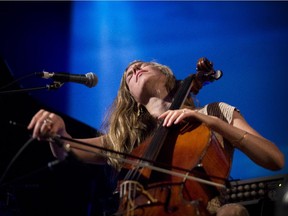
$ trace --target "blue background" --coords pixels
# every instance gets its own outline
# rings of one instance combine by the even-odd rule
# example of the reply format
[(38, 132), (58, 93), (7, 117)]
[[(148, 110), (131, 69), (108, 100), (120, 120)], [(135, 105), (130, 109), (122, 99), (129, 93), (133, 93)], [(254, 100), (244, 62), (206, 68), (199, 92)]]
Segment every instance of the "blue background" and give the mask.
[[(91, 71), (98, 76), (99, 81), (96, 87), (91, 88), (75, 83), (66, 83), (57, 91), (30, 91), (30, 95), (47, 107), (68, 115), (99, 130), (106, 110), (116, 95), (122, 74), (128, 63), (135, 59), (154, 60), (170, 66), (178, 79), (182, 79), (195, 72), (196, 63), (199, 58), (205, 56), (214, 63), (214, 68), (222, 70), (224, 74), (220, 80), (205, 86), (197, 96), (200, 105), (216, 101), (223, 101), (238, 107), (249, 123), (264, 136), (274, 142), (288, 156), (288, 114), (286, 110), (287, 105), (288, 55), (288, 2), (216, 2), (198, 2), (190, 1), (178, 2), (146, 1), (91, 1), (59, 2), (0, 2), (1, 29), (0, 40), (0, 54), (6, 59), (15, 78), (20, 78), (28, 74), (44, 70), (52, 72), (67, 72), (75, 74), (84, 74)], [(261, 168), (240, 152), (236, 150), (230, 177), (237, 179), (243, 179), (287, 173), (287, 161), (284, 170), (274, 172)], [(23, 88), (44, 86), (51, 81), (35, 77), (19, 81)]]

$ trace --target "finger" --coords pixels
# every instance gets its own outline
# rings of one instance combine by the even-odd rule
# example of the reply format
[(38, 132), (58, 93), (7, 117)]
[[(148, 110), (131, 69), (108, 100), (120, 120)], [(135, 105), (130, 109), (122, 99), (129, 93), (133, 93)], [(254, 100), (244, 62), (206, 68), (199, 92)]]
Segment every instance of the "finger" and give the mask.
[(27, 129), (32, 129), (35, 125), (37, 121), (42, 115), (42, 113), (45, 111), (42, 109), (38, 111), (33, 117), (27, 127)]
[(39, 138), (44, 135), (47, 131), (47, 129), (51, 129), (51, 120), (49, 118), (50, 113), (48, 111), (44, 110), (43, 111), (38, 113), (39, 115), (36, 116), (36, 119), (33, 132), (33, 137), (35, 138)]
[(159, 116), (158, 115), (158, 119), (161, 119), (166, 117), (170, 111), (169, 109), (168, 111), (166, 111)]
[(41, 128), (40, 130), (41, 134), (47, 135), (48, 132), (52, 130), (54, 123), (52, 119), (53, 115), (53, 113), (45, 112), (44, 112), (41, 118), (42, 119), (44, 119), (43, 121), (41, 120), (42, 122)]
[(168, 127), (172, 125), (173, 125), (174, 121), (178, 118), (179, 114), (179, 112), (178, 111), (174, 111), (170, 113), (171, 114), (166, 117), (167, 121), (166, 127), (167, 126)]
[(169, 110), (166, 114), (163, 121), (163, 126), (168, 126), (170, 119), (173, 114), (173, 111)]
[(50, 135), (53, 125), (53, 122), (49, 119), (45, 119), (42, 125), (41, 124), (40, 134), (42, 137), (46, 137)]
[(189, 110), (185, 109), (179, 110), (180, 112), (180, 113), (176, 119), (175, 118), (174, 124), (177, 124), (181, 122), (186, 118), (188, 113), (186, 112)]
[(180, 114), (179, 110), (172, 110), (174, 111), (169, 111), (169, 112), (166, 116), (163, 123), (163, 126), (167, 126), (167, 127), (171, 126), (181, 113)]
[(179, 110), (175, 110), (173, 113), (173, 115), (171, 115), (166, 126), (171, 126), (173, 124), (177, 124), (184, 121), (185, 118), (190, 115), (190, 110), (188, 109), (181, 109)]
[(41, 118), (39, 118), (36, 122), (34, 126), (33, 133), (33, 137), (36, 138), (40, 138), (42, 133), (43, 133), (44, 125), (44, 120)]

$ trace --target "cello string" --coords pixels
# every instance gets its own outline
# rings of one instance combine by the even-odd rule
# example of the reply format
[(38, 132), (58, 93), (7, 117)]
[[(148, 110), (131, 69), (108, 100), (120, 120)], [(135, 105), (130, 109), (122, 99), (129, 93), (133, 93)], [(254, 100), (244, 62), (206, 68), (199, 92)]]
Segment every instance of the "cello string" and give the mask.
[[(143, 157), (153, 161), (155, 161), (159, 153), (163, 146), (165, 138), (166, 138), (168, 133), (168, 129), (163, 127), (162, 125), (163, 119), (162, 121), (157, 129), (152, 141), (145, 152)], [(189, 93), (191, 88), (192, 88), (192, 81), (194, 80), (195, 76), (196, 75), (190, 75), (182, 81), (182, 83), (178, 89), (172, 103), (168, 109), (173, 110), (182, 106)], [(129, 170), (124, 179), (126, 180), (131, 179), (139, 179), (141, 175), (140, 171), (139, 173), (140, 168), (141, 167), (137, 166), (133, 169)]]
[[(152, 161), (156, 161), (156, 159), (163, 145), (164, 141), (163, 136), (166, 137), (168, 133), (168, 129), (162, 126), (162, 122), (157, 130), (157, 134), (154, 135), (153, 139), (145, 152), (141, 157), (143, 158), (147, 158)], [(140, 166), (136, 166), (136, 168), (129, 170), (127, 174), (124, 179), (127, 180), (139, 180), (141, 176), (141, 172), (140, 169), (144, 170), (142, 169), (144, 168)], [(143, 160), (140, 160), (140, 162), (143, 162)]]

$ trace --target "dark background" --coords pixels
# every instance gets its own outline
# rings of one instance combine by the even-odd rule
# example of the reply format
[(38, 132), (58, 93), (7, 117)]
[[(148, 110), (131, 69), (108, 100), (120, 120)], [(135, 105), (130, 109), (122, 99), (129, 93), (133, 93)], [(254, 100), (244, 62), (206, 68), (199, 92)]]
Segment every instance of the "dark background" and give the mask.
[[(288, 152), (287, 113), (287, 100), (288, 18), (288, 2), (187, 2), (93, 1), (11, 1), (0, 1), (0, 19), (1, 91), (39, 87), (43, 88), (51, 82), (32, 75), (36, 72), (48, 71), (84, 74), (89, 71), (95, 71), (99, 79), (97, 86), (92, 89), (73, 83), (66, 83), (58, 90), (32, 90), (21, 93), (1, 93), (1, 110), (0, 170), (2, 174), (14, 156), (30, 137), (30, 132), (24, 129), (38, 108), (45, 108), (60, 114), (65, 118), (69, 132), (76, 137), (94, 136), (101, 128), (101, 121), (107, 108), (115, 97), (122, 73), (128, 63), (135, 59), (156, 60), (171, 67), (179, 79), (185, 78), (188, 74), (193, 73), (198, 58), (205, 56), (214, 62), (215, 69), (222, 69), (225, 75), (219, 81), (205, 87), (197, 97), (201, 105), (211, 102), (222, 100), (238, 107), (251, 125), (267, 138), (275, 142), (287, 157)], [(106, 177), (107, 167), (83, 165), (76, 162), (57, 164), (52, 170), (47, 167), (48, 162), (54, 161), (47, 144), (32, 141), (13, 164), (4, 179), (9, 184), (1, 188), (2, 214), (20, 210), (28, 214), (43, 215), (49, 215), (57, 211), (64, 214), (80, 212), (76, 215), (87, 215), (91, 206), (101, 209), (100, 200), (108, 194), (110, 184)], [(270, 177), (287, 173), (287, 161), (283, 170), (274, 172), (261, 168), (240, 152), (236, 151), (231, 172), (231, 179), (248, 179), (262, 177)], [(3, 88), (7, 83), (20, 79), (15, 85)], [(13, 120), (21, 125), (14, 126), (8, 122)], [(9, 209), (5, 204), (9, 193)]]

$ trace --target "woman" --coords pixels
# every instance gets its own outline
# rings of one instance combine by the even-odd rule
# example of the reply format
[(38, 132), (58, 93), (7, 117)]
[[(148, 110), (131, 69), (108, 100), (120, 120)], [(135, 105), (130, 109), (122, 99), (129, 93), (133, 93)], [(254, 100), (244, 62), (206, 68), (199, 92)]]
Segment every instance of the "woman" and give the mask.
[[(209, 104), (202, 108), (196, 108), (189, 96), (181, 109), (169, 110), (177, 83), (172, 71), (168, 67), (155, 62), (149, 62), (135, 61), (130, 64), (125, 71), (120, 84), (118, 94), (105, 121), (104, 125), (106, 129), (103, 136), (79, 140), (92, 145), (107, 148), (117, 151), (128, 153), (145, 141), (148, 137), (152, 136), (161, 121), (162, 127), (169, 127), (187, 122), (199, 122), (204, 124), (220, 138), (224, 144), (229, 146), (229, 149), (237, 148), (243, 152), (257, 164), (271, 170), (280, 170), (284, 165), (284, 157), (275, 144), (265, 138), (249, 125), (241, 115), (238, 109), (225, 103), (217, 103)], [(71, 137), (65, 129), (65, 124), (60, 116), (45, 110), (40, 110), (32, 119), (27, 129), (33, 129), (33, 137), (40, 139), (46, 139), (56, 134), (66, 137)], [(77, 144), (69, 141), (69, 145), (77, 157), (88, 163), (94, 163), (99, 164), (108, 163), (120, 171), (122, 163), (114, 154), (109, 157), (104, 157), (101, 151), (87, 146), (83, 147), (88, 151), (77, 150), (72, 148)], [(246, 212), (239, 206), (232, 208), (227, 205), (218, 209), (218, 203), (214, 209), (213, 203), (206, 208), (213, 214), (218, 210), (218, 215), (222, 215), (223, 211), (227, 215), (232, 215), (231, 210), (234, 212)], [(51, 144), (52, 153), (58, 158), (65, 158), (66, 150), (52, 141)], [(195, 83), (196, 93), (201, 87), (201, 83)], [(101, 154), (94, 154), (89, 151), (96, 152)]]

